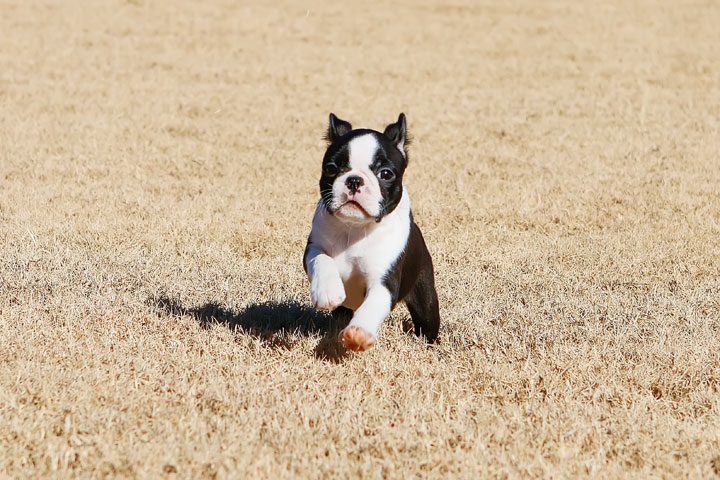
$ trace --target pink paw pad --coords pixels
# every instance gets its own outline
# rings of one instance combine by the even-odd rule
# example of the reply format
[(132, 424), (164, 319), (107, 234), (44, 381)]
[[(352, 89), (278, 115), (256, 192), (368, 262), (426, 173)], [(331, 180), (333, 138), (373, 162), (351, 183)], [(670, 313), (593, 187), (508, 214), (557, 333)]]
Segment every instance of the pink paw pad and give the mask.
[(342, 343), (346, 348), (355, 352), (362, 352), (367, 350), (374, 346), (376, 340), (374, 336), (360, 327), (354, 326), (349, 326), (342, 330), (340, 335), (340, 339)]

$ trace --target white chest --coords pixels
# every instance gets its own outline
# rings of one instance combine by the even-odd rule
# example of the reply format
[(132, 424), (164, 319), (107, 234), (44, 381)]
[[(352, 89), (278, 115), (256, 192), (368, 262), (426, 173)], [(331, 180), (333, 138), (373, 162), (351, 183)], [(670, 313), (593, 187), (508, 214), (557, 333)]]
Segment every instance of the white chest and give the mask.
[(364, 299), (368, 286), (382, 282), (386, 274), (400, 256), (406, 246), (410, 230), (410, 203), (406, 190), (398, 207), (378, 224), (373, 224), (366, 227), (360, 226), (356, 227), (340, 224), (325, 212), (317, 211), (311, 235), (312, 242), (321, 247), (323, 251), (333, 259), (345, 287), (346, 299), (343, 305), (354, 310), (361, 304)]

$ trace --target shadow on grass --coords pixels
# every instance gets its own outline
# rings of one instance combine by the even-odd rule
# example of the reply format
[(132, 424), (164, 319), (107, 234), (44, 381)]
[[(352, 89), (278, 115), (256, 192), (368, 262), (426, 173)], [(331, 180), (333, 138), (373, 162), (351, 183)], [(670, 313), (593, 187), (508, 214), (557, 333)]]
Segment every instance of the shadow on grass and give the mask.
[(286, 334), (296, 334), (304, 336), (320, 335), (321, 339), (314, 351), (316, 358), (335, 362), (339, 362), (347, 356), (347, 352), (338, 340), (338, 332), (346, 326), (350, 319), (349, 311), (342, 309), (337, 310), (331, 314), (319, 312), (313, 308), (295, 301), (267, 302), (251, 304), (237, 311), (226, 309), (216, 303), (210, 303), (197, 307), (186, 307), (176, 300), (164, 296), (151, 299), (150, 302), (158, 312), (175, 316), (189, 316), (194, 318), (202, 328), (207, 329), (219, 325), (235, 331), (261, 339), (266, 347), (289, 350), (293, 347)]

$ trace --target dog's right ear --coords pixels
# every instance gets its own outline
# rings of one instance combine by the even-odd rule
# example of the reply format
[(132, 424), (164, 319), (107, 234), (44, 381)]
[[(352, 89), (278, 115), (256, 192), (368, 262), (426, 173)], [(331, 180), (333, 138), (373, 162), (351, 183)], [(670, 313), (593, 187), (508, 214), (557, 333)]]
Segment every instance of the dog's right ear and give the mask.
[(326, 134), (326, 140), (331, 143), (335, 141), (352, 130), (352, 125), (348, 122), (340, 119), (332, 113), (330, 113), (329, 118), (329, 125), (328, 130)]

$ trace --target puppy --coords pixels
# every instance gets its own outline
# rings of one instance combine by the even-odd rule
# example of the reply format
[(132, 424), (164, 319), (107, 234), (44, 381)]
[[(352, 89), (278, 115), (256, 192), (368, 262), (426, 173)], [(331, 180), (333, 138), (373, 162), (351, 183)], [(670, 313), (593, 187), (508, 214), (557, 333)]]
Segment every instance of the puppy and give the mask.
[(333, 311), (343, 306), (353, 311), (351, 322), (340, 334), (340, 339), (346, 348), (357, 352), (369, 349), (376, 343), (381, 325), (399, 300), (405, 302), (412, 318), (415, 335), (424, 336), (430, 344), (436, 341), (440, 323), (438, 299), (434, 283), (433, 263), (420, 230), (413, 220), (409, 194), (401, 181), (408, 162), (407, 148), (408, 140), (405, 114), (400, 113), (398, 121), (387, 126), (383, 133), (368, 129), (353, 129), (351, 124), (330, 114), (327, 135), (328, 146), (323, 159), (320, 181), (320, 195), (304, 255), (304, 267), (310, 281), (312, 301), (316, 308)]

